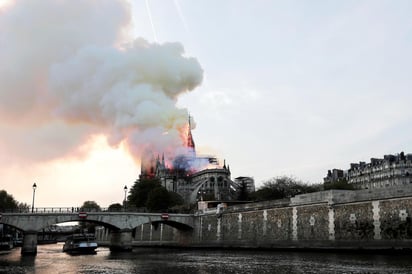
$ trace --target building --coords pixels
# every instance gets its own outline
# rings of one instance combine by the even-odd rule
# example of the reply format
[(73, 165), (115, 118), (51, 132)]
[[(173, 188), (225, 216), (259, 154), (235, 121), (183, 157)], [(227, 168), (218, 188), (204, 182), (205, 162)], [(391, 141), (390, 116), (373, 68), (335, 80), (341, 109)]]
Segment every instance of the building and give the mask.
[(327, 175), (324, 179), (324, 183), (332, 183), (340, 181), (344, 179), (346, 180), (346, 173), (342, 170), (338, 169), (334, 169), (331, 171), (332, 170), (328, 170), (328, 174)]
[(244, 184), (246, 187), (248, 193), (252, 193), (255, 192), (255, 184), (254, 179), (253, 177), (249, 177), (241, 176), (236, 178), (235, 177), (235, 182), (239, 187)]
[(349, 164), (351, 168), (346, 171), (338, 170), (328, 171), (328, 175), (324, 179), (324, 183), (330, 183), (338, 181), (343, 178), (347, 180), (348, 183), (353, 185), (357, 189), (367, 189), (380, 188), (410, 184), (412, 184), (412, 154), (405, 154), (402, 152), (396, 155), (386, 155), (382, 158), (371, 158), (370, 163), (362, 162)]
[(173, 191), (181, 195), (187, 203), (193, 203), (205, 199), (209, 200), (228, 201), (236, 199), (237, 195), (238, 185), (231, 180), (231, 175), (230, 168), (225, 161), (222, 167), (215, 156), (200, 156), (196, 155), (195, 144), (190, 128), (190, 116), (189, 119), (189, 124), (184, 152), (176, 156), (170, 161), (166, 161), (164, 154), (160, 158), (160, 154), (156, 157), (147, 153), (143, 157), (142, 161), (140, 178), (158, 178), (163, 186), (169, 191)]

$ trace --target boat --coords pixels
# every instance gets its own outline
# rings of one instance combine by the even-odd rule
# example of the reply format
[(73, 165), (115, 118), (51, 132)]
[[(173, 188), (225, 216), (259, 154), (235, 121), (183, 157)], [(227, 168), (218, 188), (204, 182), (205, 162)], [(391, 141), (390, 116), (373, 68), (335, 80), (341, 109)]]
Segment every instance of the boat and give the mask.
[(63, 252), (66, 252), (72, 254), (95, 254), (96, 252), (95, 250), (98, 246), (97, 242), (96, 242), (94, 234), (88, 234), (84, 233), (86, 234), (75, 234), (68, 236), (68, 237), (64, 244), (63, 248)]
[(0, 250), (9, 250), (13, 249), (14, 245), (13, 242), (13, 238), (10, 234), (6, 234), (0, 237)]

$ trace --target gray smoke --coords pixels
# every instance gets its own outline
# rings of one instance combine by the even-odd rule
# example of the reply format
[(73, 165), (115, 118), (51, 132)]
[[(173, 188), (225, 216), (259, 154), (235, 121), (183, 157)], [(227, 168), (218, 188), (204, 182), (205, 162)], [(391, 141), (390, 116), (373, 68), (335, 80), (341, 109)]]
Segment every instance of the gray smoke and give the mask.
[(0, 133), (3, 137), (0, 142), (0, 148), (4, 151), (13, 151), (22, 158), (47, 160), (78, 153), (78, 148), (96, 135), (105, 134), (110, 145), (116, 146), (123, 142), (135, 157), (139, 157), (142, 150), (147, 149), (154, 151), (171, 153), (182, 144), (182, 131), (187, 130), (187, 110), (176, 108), (178, 96), (192, 90), (201, 83), (203, 72), (197, 60), (185, 56), (183, 47), (178, 43), (153, 44), (139, 38), (134, 40), (127, 35), (131, 27), (130, 7), (127, 1), (115, 0), (86, 1), (78, 0), (43, 0), (39, 1), (17, 1), (0, 9)]

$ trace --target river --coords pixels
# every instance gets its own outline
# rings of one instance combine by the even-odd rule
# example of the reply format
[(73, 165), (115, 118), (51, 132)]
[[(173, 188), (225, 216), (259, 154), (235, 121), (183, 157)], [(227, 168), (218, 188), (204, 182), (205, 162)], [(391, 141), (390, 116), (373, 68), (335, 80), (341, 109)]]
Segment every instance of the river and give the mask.
[(7, 254), (0, 255), (0, 273), (11, 273), (15, 274), (22, 273), (48, 274), (53, 273), (85, 273), (89, 274), (102, 273), (124, 273), (193, 274), (214, 274), (219, 273), (223, 274), (246, 273), (250, 274), (279, 273), (386, 273), (400, 274), (405, 273), (412, 273), (412, 260), (411, 255), (399, 254), (386, 255), (366, 254), (355, 253), (293, 252), (245, 250), (195, 250), (173, 249), (139, 248), (130, 253), (112, 253), (106, 248), (98, 248), (96, 255), (81, 255), (73, 256), (62, 252), (62, 244), (38, 245), (38, 256), (20, 256), (20, 248), (16, 248)]

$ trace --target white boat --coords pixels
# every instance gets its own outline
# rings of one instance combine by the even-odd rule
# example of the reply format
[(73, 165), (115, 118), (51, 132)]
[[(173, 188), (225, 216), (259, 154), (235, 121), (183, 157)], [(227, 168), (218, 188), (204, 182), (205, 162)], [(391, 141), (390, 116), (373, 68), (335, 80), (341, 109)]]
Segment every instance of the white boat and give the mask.
[(63, 252), (79, 254), (92, 254), (96, 253), (95, 249), (99, 246), (98, 245), (93, 234), (73, 234), (68, 237), (63, 247)]

